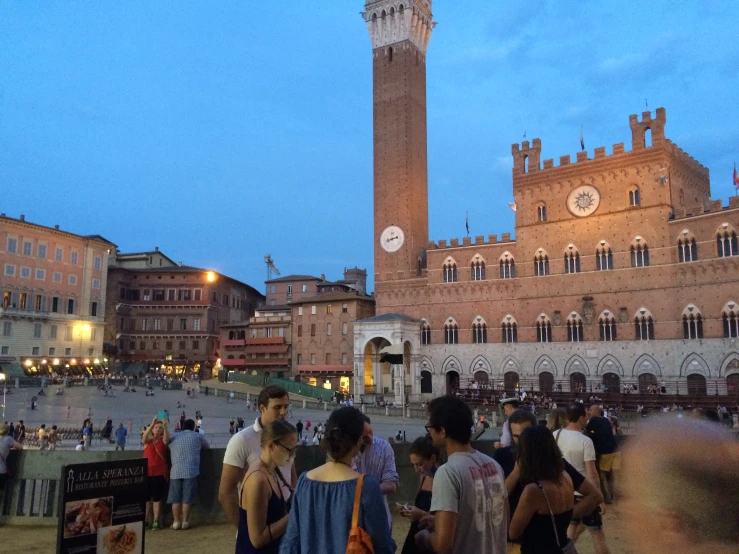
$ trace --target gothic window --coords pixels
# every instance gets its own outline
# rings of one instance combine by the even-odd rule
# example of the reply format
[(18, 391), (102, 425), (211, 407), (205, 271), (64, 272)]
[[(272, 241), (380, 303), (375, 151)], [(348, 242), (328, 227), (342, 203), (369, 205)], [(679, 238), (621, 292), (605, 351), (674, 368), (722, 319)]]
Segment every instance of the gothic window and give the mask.
[(542, 203), (538, 206), (537, 207), (537, 220), (541, 222), (545, 221), (547, 220), (547, 216), (546, 205)]
[(515, 320), (509, 315), (503, 320), (502, 325), (502, 342), (507, 344), (510, 343), (514, 343), (518, 342), (517, 338), (517, 324)]
[(549, 319), (545, 314), (541, 314), (536, 322), (537, 336), (537, 341), (541, 343), (547, 343), (552, 342), (552, 338), (551, 323)]
[(473, 281), (480, 281), (486, 279), (486, 268), (484, 260), (480, 257), (476, 256), (471, 263), (471, 277)]
[(422, 345), (426, 345), (431, 344), (431, 329), (428, 323), (424, 321), (421, 326), (420, 331), (420, 337)]
[(630, 250), (631, 256), (631, 266), (635, 268), (638, 267), (645, 267), (650, 265), (648, 248), (646, 243), (642, 237), (637, 236), (632, 243)]
[(605, 342), (616, 341), (617, 339), (617, 326), (615, 318), (609, 311), (604, 311), (599, 318), (599, 332), (600, 340)]
[(565, 273), (578, 273), (581, 271), (580, 262), (580, 258), (579, 253), (574, 245), (570, 244), (565, 252), (564, 257)]
[(483, 344), (487, 343), (487, 328), (486, 323), (481, 319), (483, 318), (478, 317), (472, 326), (473, 338), (473, 343), (478, 344)]
[(695, 239), (689, 231), (685, 229), (678, 240), (678, 255), (679, 263), (691, 262), (697, 260), (697, 244)]
[(549, 266), (549, 262), (547, 253), (540, 248), (535, 256), (534, 263), (534, 270), (535, 276), (545, 276), (550, 274)]
[(739, 313), (737, 310), (737, 304), (731, 300), (724, 307), (722, 311), (722, 318), (724, 334), (724, 338), (735, 338), (739, 337)]
[(629, 206), (640, 206), (640, 191), (638, 187), (633, 187), (629, 192)]
[(601, 241), (599, 245), (596, 249), (596, 270), (601, 271), (611, 270), (614, 268), (612, 251), (610, 245), (604, 241)]
[(739, 255), (739, 246), (735, 229), (726, 223), (725, 222), (717, 232), (717, 251), (718, 257), (727, 257)]
[(500, 259), (500, 279), (506, 279), (515, 278), (515, 263), (513, 258), (507, 251)]
[(584, 339), (583, 327), (583, 323), (581, 317), (577, 313), (573, 312), (568, 318), (567, 322), (568, 342), (582, 342)]
[(456, 323), (450, 320), (444, 327), (445, 344), (458, 344), (458, 327)]
[(635, 329), (635, 340), (640, 340), (644, 341), (649, 340), (654, 340), (654, 323), (650, 312), (644, 308), (641, 308), (636, 314), (634, 319)]
[(443, 277), (445, 283), (452, 282), (457, 282), (457, 268), (456, 263), (449, 261), (451, 262), (446, 262), (443, 266)]
[(683, 329), (684, 339), (690, 340), (693, 339), (703, 339), (703, 326), (702, 317), (698, 311), (694, 313), (683, 313)]

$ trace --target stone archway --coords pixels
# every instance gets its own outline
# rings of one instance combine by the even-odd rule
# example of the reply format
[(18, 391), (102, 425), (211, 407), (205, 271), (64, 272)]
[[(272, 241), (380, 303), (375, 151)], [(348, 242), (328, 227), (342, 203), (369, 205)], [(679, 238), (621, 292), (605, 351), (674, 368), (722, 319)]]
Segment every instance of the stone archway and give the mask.
[(514, 393), (518, 390), (519, 380), (519, 374), (513, 371), (509, 371), (504, 374), (504, 380), (503, 378), (504, 386), (504, 390), (508, 393)]
[(642, 394), (646, 394), (650, 392), (650, 387), (653, 387), (657, 385), (657, 377), (652, 373), (643, 373), (638, 376), (638, 380), (639, 392)]
[(433, 393), (432, 375), (430, 371), (423, 369), (421, 372), (421, 379), (420, 386), (422, 394), (429, 393)]
[(459, 372), (451, 370), (445, 374), (446, 386), (446, 394), (454, 394), (459, 388), (460, 381), (459, 378)]
[(707, 385), (705, 376), (701, 374), (697, 373), (692, 373), (687, 376), (687, 386), (689, 395), (703, 396), (707, 396)]
[(582, 373), (578, 372), (574, 372), (570, 374), (570, 392), (584, 392), (586, 389), (586, 376)]
[(544, 392), (549, 393), (553, 392), (554, 384), (554, 375), (550, 372), (546, 371), (542, 371), (539, 375), (539, 388), (540, 392)]
[(613, 393), (620, 393), (620, 378), (618, 374), (611, 372), (603, 374), (602, 381), (606, 388), (606, 392)]
[(371, 393), (380, 394), (393, 392), (392, 371), (389, 363), (385, 362), (380, 363), (380, 352), (385, 346), (389, 346), (390, 342), (385, 337), (375, 337), (366, 343), (364, 350), (364, 357), (363, 361), (364, 371), (364, 389), (366, 393)]

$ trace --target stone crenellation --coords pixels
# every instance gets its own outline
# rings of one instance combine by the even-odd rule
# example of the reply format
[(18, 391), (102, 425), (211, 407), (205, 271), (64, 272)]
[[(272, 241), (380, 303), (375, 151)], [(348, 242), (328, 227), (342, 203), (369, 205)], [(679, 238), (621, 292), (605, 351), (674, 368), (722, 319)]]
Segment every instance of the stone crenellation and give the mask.
[(474, 246), (486, 244), (492, 244), (515, 243), (515, 239), (511, 239), (511, 233), (503, 233), (499, 240), (497, 234), (488, 234), (487, 241), (483, 235), (474, 236), (474, 242), (471, 237), (464, 237), (461, 242), (458, 238), (449, 239), (448, 241), (443, 239), (437, 242), (429, 241), (427, 248), (428, 250)]
[[(641, 121), (636, 114), (629, 115), (629, 121), (632, 133), (632, 151), (626, 151), (623, 143), (613, 144), (611, 156), (607, 154), (606, 147), (602, 146), (596, 147), (593, 152), (593, 157), (589, 157), (587, 149), (576, 154), (575, 164), (607, 159), (622, 155), (629, 155), (643, 150), (660, 146), (665, 148), (674, 157), (704, 178), (708, 179), (708, 169), (664, 136), (664, 126), (666, 122), (665, 108), (658, 108), (653, 119), (650, 112), (643, 112)], [(524, 141), (520, 144), (512, 144), (511, 149), (514, 160), (513, 174), (514, 179), (518, 176), (551, 170), (573, 165), (571, 155), (567, 154), (559, 157), (559, 165), (555, 165), (554, 159), (544, 159), (542, 168), (540, 163), (541, 155), (541, 140), (536, 138), (531, 141)], [(650, 130), (652, 134), (652, 147), (645, 146), (645, 133)]]
[(694, 206), (680, 207), (676, 207), (674, 210), (674, 220), (678, 220), (708, 214), (718, 213), (719, 212), (732, 209), (739, 209), (739, 196), (731, 196), (728, 205), (724, 206), (722, 200), (710, 200), (705, 203), (707, 204), (698, 204)]

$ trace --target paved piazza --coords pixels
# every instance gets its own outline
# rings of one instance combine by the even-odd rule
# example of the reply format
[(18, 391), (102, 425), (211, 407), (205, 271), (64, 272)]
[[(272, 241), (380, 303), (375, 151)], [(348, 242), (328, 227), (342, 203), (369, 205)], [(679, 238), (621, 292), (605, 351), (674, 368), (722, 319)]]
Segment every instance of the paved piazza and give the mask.
[[(98, 430), (102, 427), (106, 417), (110, 417), (115, 425), (122, 423), (127, 427), (129, 418), (133, 421), (134, 437), (129, 437), (128, 448), (139, 448), (138, 432), (162, 409), (169, 410), (172, 428), (182, 409), (177, 409), (177, 401), (184, 403), (187, 417), (194, 417), (196, 410), (200, 410), (203, 416), (203, 426), (208, 440), (214, 447), (225, 447), (229, 437), (229, 422), (230, 418), (243, 417), (247, 426), (253, 424), (257, 412), (247, 410), (246, 401), (237, 399), (231, 404), (227, 404), (225, 396), (205, 396), (202, 392), (194, 399), (187, 397), (185, 391), (172, 391), (155, 389), (155, 396), (146, 398), (143, 387), (137, 389), (137, 393), (124, 393), (121, 386), (114, 386), (115, 397), (107, 398), (93, 386), (77, 386), (65, 389), (64, 396), (54, 396), (55, 387), (47, 387), (46, 396), (40, 397), (35, 411), (30, 409), (31, 397), (37, 394), (39, 390), (26, 388), (12, 389), (12, 394), (8, 395), (5, 421), (14, 422), (22, 419), (27, 427), (37, 427), (44, 423), (49, 427), (55, 424), (61, 428), (80, 428), (91, 409), (94, 429)], [(374, 429), (377, 435), (386, 439), (402, 429), (406, 432), (407, 439), (411, 440), (423, 434), (425, 420), (371, 415)], [(300, 418), (304, 423), (309, 420), (311, 424), (325, 422), (330, 413), (315, 409), (302, 409), (302, 401), (294, 401), (290, 421), (295, 424)], [(110, 446), (94, 440), (92, 448), (96, 450), (114, 449)], [(73, 448), (76, 443), (66, 439), (58, 448)]]

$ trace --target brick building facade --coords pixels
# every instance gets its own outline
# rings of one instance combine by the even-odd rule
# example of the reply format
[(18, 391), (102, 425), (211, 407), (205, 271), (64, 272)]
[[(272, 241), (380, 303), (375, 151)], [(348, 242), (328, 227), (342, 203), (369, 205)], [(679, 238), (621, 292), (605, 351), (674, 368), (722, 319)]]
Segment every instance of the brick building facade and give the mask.
[(99, 235), (83, 236), (29, 222), (22, 215), (17, 220), (0, 213), (0, 289), (3, 295), (0, 310), (0, 367), (7, 376), (66, 375), (87, 376), (103, 372), (103, 313), (106, 297), (108, 254), (116, 246)]
[[(383, 0), (367, 3), (364, 14), (373, 44), (375, 176), (375, 290), (378, 317), (357, 324), (354, 345), (354, 392), (360, 394), (382, 382), (386, 392), (416, 396), (439, 394), (469, 380), (504, 382), (509, 387), (526, 380), (528, 388), (547, 389), (557, 380), (567, 387), (604, 384), (615, 391), (625, 382), (647, 384), (665, 380), (670, 391), (700, 393), (739, 390), (739, 307), (739, 253), (736, 231), (739, 221), (739, 197), (731, 197), (728, 207), (710, 197), (709, 171), (665, 137), (665, 109), (628, 118), (632, 136), (630, 151), (622, 144), (580, 152), (574, 162), (567, 156), (541, 161), (541, 140), (512, 145), (512, 181), (516, 212), (515, 240), (510, 233), (428, 242), (425, 158), (425, 55), (431, 28), (430, 2), (421, 0), (402, 3)], [(394, 372), (378, 359), (384, 345), (406, 344), (406, 370)]]
[(207, 379), (220, 354), (219, 338), (221, 326), (248, 319), (264, 301), (264, 296), (251, 286), (216, 272), (175, 263), (157, 249), (151, 252), (128, 254), (115, 253), (111, 258), (108, 276), (110, 293), (105, 306), (106, 342), (116, 346), (116, 371), (139, 372), (157, 371), (161, 374), (179, 376), (197, 373)]

